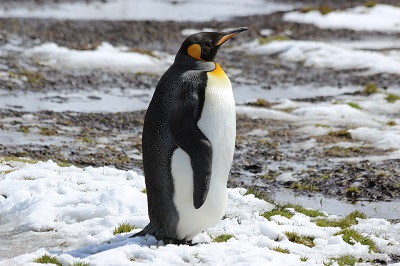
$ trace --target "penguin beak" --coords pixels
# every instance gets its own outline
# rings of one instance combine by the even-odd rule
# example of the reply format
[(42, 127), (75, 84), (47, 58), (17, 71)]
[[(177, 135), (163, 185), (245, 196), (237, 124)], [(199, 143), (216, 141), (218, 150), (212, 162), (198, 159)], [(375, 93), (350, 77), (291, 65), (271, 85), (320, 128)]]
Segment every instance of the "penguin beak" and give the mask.
[(244, 31), (248, 30), (248, 28), (246, 27), (242, 27), (229, 31), (225, 32), (221, 39), (217, 42), (216, 46), (219, 46), (223, 44), (223, 43), (237, 34), (238, 34)]

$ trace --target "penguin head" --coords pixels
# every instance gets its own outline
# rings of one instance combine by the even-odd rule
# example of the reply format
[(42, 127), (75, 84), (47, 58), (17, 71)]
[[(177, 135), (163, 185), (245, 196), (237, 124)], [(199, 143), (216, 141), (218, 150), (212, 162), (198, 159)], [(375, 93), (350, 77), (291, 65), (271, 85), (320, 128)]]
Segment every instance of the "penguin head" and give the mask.
[(194, 34), (186, 38), (181, 47), (179, 51), (182, 53), (200, 61), (213, 61), (221, 45), (226, 41), (237, 34), (249, 29), (245, 27), (241, 27), (236, 29), (225, 32), (202, 32)]

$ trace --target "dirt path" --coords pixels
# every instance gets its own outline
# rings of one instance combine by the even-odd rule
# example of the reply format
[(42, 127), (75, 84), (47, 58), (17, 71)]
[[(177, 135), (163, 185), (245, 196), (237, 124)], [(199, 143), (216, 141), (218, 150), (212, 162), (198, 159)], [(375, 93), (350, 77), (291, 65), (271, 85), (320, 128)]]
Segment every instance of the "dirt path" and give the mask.
[[(326, 148), (325, 144), (331, 144), (350, 139), (346, 129), (316, 138), (320, 146), (311, 150), (299, 150), (294, 148), (308, 139), (296, 132), (298, 125), (282, 121), (261, 119), (252, 119), (238, 114), (238, 132), (236, 150), (232, 171), (231, 186), (245, 185), (250, 186), (257, 181), (261, 190), (268, 193), (279, 187), (290, 188), (302, 194), (313, 195), (317, 193), (343, 199), (391, 200), (400, 198), (400, 159), (377, 161), (361, 160), (357, 162), (334, 162), (336, 158), (357, 157), (385, 154), (391, 152), (366, 146), (356, 149)], [(10, 102), (9, 109), (0, 109), (0, 127), (1, 131), (0, 156), (23, 157), (40, 160), (51, 159), (60, 163), (81, 166), (98, 166), (111, 165), (123, 169), (132, 169), (141, 172), (141, 133), (145, 111), (118, 113), (24, 112)], [(282, 12), (270, 15), (251, 16), (230, 21), (201, 23), (188, 22), (124, 21), (66, 21), (39, 19), (0, 19), (0, 44), (15, 43), (26, 48), (45, 42), (54, 42), (62, 46), (82, 50), (94, 49), (102, 42), (106, 41), (114, 45), (124, 45), (144, 52), (158, 50), (174, 54), (182, 41), (181, 30), (188, 28), (221, 28), (247, 26), (251, 29), (248, 33), (232, 41), (233, 45), (261, 38), (260, 29), (272, 29), (275, 35), (283, 35), (290, 39), (319, 40), (359, 40), (367, 38), (400, 37), (398, 33), (357, 32), (349, 30), (322, 30), (310, 25), (303, 25), (282, 21)], [(22, 56), (20, 50), (4, 54), (0, 53), (0, 65), (12, 78), (1, 84), (1, 88), (13, 92), (43, 92), (88, 90), (93, 91), (100, 87), (139, 88), (148, 91), (157, 84), (160, 75), (137, 73), (112, 73), (100, 70), (92, 71), (55, 70)], [(304, 85), (341, 87), (345, 85), (364, 85), (369, 82), (374, 82), (385, 88), (397, 84), (399, 79), (397, 75), (380, 74), (369, 76), (360, 76), (357, 71), (342, 71), (308, 68), (299, 63), (287, 63), (271, 55), (253, 56), (221, 50), (219, 55), (220, 63), (231, 69), (242, 69), (242, 77), (231, 77), (236, 85), (251, 80), (265, 85), (266, 91), (279, 85)], [(250, 134), (255, 128), (269, 131), (269, 140)], [(325, 1), (334, 8), (348, 7), (348, 1)], [(277, 177), (290, 172), (296, 181), (283, 181)], [(320, 97), (310, 97), (309, 101), (316, 102), (328, 100)], [(320, 1), (302, 1), (309, 5), (315, 5)], [(365, 1), (351, 1), (354, 6)], [(12, 6), (12, 0), (5, 3)]]

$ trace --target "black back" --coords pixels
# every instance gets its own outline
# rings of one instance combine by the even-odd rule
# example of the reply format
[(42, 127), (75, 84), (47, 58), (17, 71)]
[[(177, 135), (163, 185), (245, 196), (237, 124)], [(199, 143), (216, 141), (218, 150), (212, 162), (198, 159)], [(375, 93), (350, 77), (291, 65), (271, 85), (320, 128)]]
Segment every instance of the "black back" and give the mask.
[(215, 69), (215, 63), (198, 61), (185, 54), (178, 52), (174, 63), (160, 79), (145, 117), (142, 141), (144, 169), (148, 202), (148, 211), (151, 223), (138, 235), (151, 234), (161, 238), (167, 237), (176, 239), (176, 229), (179, 219), (178, 213), (174, 205), (174, 189), (173, 178), (171, 174), (171, 159), (174, 151), (179, 147), (189, 154), (194, 172), (194, 204), (197, 209), (204, 203), (208, 190), (209, 180), (211, 173), (211, 163), (212, 151), (210, 143), (201, 131), (197, 128), (197, 123), (200, 118), (204, 102), (205, 90), (207, 83), (207, 72)]

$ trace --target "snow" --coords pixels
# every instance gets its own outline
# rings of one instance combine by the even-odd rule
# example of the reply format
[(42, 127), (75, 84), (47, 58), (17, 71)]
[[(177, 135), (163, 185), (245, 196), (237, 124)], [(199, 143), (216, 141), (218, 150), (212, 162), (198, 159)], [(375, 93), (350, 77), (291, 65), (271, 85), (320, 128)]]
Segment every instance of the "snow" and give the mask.
[(338, 45), (314, 41), (295, 41), (290, 40), (286, 41), (274, 41), (260, 46), (257, 41), (244, 46), (253, 53), (260, 54), (279, 54), (279, 57), (285, 60), (296, 62), (302, 62), (307, 67), (330, 68), (341, 70), (354, 69), (362, 70), (367, 69), (367, 74), (387, 73), (400, 74), (400, 57), (398, 52), (394, 51), (389, 52), (369, 51), (355, 49), (343, 47), (339, 47)]
[(294, 22), (312, 24), (320, 28), (343, 29), (347, 29), (359, 31), (375, 31), (396, 32), (400, 32), (400, 7), (393, 6), (389, 5), (379, 4), (371, 8), (360, 6), (344, 10), (336, 10), (324, 15), (316, 10), (305, 13), (299, 12), (289, 12), (284, 15), (284, 20)]
[(255, 14), (270, 14), (278, 11), (291, 10), (294, 6), (271, 1), (259, 0), (249, 0), (245, 1), (237, 0), (213, 0), (201, 1), (189, 0), (175, 1), (153, 0), (110, 0), (99, 2), (83, 2), (63, 3), (48, 5), (36, 5), (32, 7), (28, 7), (24, 6), (20, 7), (16, 6), (7, 8), (0, 8), (0, 17), (22, 17), (45, 18), (78, 20), (82, 19), (89, 20), (155, 20), (164, 21), (168, 20), (181, 21), (196, 21), (223, 20), (235, 16), (243, 16)]
[(33, 58), (41, 64), (44, 65), (48, 65), (60, 69), (66, 68), (73, 69), (101, 69), (118, 72), (136, 72), (140, 71), (145, 72), (164, 72), (173, 60), (169, 55), (166, 60), (162, 60), (155, 56), (129, 51), (128, 47), (115, 47), (108, 43), (103, 42), (94, 50), (79, 50), (69, 49), (65, 47), (61, 47), (54, 43), (45, 43), (34, 47), (26, 51), (25, 55)]
[[(94, 265), (135, 265), (139, 263), (158, 265), (204, 264), (209, 265), (321, 265), (330, 258), (347, 254), (351, 254), (364, 260), (377, 259), (389, 261), (389, 254), (400, 254), (399, 224), (392, 224), (383, 219), (363, 219), (353, 228), (367, 235), (373, 234), (373, 238), (382, 253), (369, 253), (368, 247), (357, 243), (353, 245), (348, 244), (339, 236), (333, 236), (341, 229), (332, 227), (318, 227), (311, 218), (292, 210), (295, 215), (290, 219), (277, 215), (272, 217), (270, 221), (261, 216), (263, 212), (271, 210), (273, 205), (250, 195), (245, 195), (246, 190), (242, 188), (229, 189), (228, 194), (229, 199), (224, 218), (215, 226), (200, 234), (194, 238), (195, 246), (178, 245), (165, 245), (152, 237), (138, 238), (127, 238), (141, 229), (136, 229), (131, 233), (113, 234), (113, 230), (118, 224), (126, 222), (141, 228), (148, 224), (147, 212), (144, 178), (133, 171), (124, 171), (107, 167), (93, 168), (61, 167), (52, 161), (33, 163), (10, 161), (3, 161), (0, 166), (0, 199), (1, 235), (34, 235), (30, 240), (30, 248), (22, 246), (19, 250), (11, 250), (6, 241), (0, 244), (1, 265), (33, 265), (33, 260), (45, 254), (55, 256), (63, 265), (84, 262)], [(289, 241), (284, 232), (296, 232), (301, 235), (314, 237), (315, 247), (311, 248)], [(216, 243), (212, 239), (222, 234), (229, 234), (234, 236), (226, 242)], [(273, 250), (277, 246), (289, 249), (290, 254), (281, 253)], [(50, 239), (46, 248), (40, 248), (41, 241), (46, 238)], [(300, 257), (307, 257), (307, 262), (301, 262)]]

